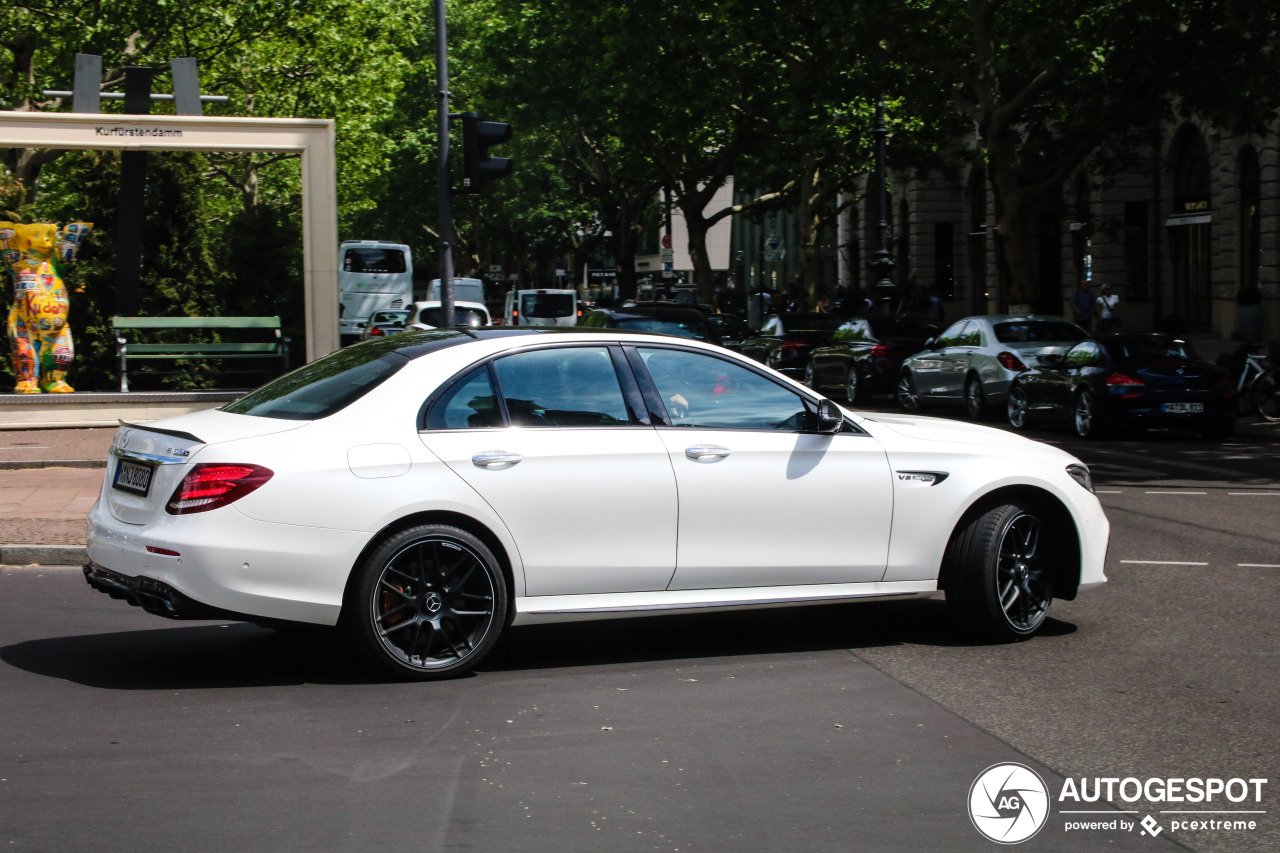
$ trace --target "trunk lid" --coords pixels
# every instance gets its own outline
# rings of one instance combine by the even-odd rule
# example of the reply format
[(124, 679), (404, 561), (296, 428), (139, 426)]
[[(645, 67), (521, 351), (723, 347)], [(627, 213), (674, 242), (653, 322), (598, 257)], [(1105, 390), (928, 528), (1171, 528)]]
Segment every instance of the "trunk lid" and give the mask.
[(217, 410), (209, 410), (141, 425), (122, 423), (115, 436), (110, 449), (102, 497), (114, 517), (125, 523), (143, 525), (164, 514), (166, 504), (203, 449), (211, 445), (300, 428), (307, 423), (224, 413)]

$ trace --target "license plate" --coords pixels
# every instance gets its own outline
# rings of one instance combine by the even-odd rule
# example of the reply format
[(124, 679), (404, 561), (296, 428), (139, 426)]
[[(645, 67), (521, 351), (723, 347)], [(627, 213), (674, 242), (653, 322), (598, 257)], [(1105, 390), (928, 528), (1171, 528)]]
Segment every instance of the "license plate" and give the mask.
[(117, 465), (112, 487), (120, 490), (147, 497), (150, 488), (154, 466), (149, 464), (120, 458)]
[(1168, 403), (1162, 404), (1162, 411), (1168, 413), (1203, 413), (1203, 403)]

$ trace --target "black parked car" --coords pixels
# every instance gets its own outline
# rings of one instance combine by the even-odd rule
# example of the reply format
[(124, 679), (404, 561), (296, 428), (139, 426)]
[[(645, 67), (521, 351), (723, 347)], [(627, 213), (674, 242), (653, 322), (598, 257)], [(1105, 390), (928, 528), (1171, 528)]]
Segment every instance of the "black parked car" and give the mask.
[(706, 317), (712, 328), (719, 337), (721, 345), (727, 348), (736, 350), (740, 349), (742, 343), (751, 333), (750, 328), (745, 318), (733, 313), (707, 313)]
[(812, 350), (816, 347), (829, 343), (844, 320), (840, 315), (825, 313), (783, 313), (769, 316), (758, 332), (744, 340), (738, 351), (795, 379), (802, 379)]
[(1061, 355), (1040, 356), (1040, 365), (1017, 376), (1009, 387), (1007, 411), (1010, 424), (1016, 429), (1024, 429), (1034, 421), (1055, 419), (1070, 422), (1080, 436), (1094, 437), (1118, 426), (1191, 428), (1211, 439), (1228, 437), (1234, 428), (1235, 404), (1230, 375), (1223, 369), (1202, 359), (1190, 343), (1166, 334), (1115, 334), (1079, 342)]
[(646, 303), (615, 308), (596, 309), (583, 314), (577, 325), (588, 328), (617, 328), (669, 335), (719, 344), (719, 337), (702, 312), (692, 308), (667, 303)]
[(873, 395), (893, 393), (901, 366), (906, 357), (923, 349), (926, 340), (937, 336), (943, 327), (935, 320), (919, 315), (876, 315), (853, 318), (843, 323), (835, 333), (832, 344), (813, 349), (804, 377), (805, 384), (825, 394), (843, 395), (850, 404), (862, 403)]

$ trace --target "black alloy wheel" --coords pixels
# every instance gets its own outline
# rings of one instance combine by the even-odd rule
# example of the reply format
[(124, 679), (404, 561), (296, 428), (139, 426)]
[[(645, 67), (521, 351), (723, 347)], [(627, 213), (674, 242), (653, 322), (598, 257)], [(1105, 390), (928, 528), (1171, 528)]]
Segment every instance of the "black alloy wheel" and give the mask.
[(1094, 397), (1091, 391), (1083, 388), (1076, 396), (1073, 406), (1073, 423), (1077, 435), (1084, 438), (1097, 438), (1102, 434), (1101, 426), (1098, 419)]
[(965, 408), (967, 417), (972, 420), (980, 421), (987, 415), (987, 404), (980, 379), (975, 375), (971, 375), (966, 379), (965, 390)]
[(859, 375), (856, 363), (852, 363), (849, 367), (846, 378), (845, 385), (845, 398), (848, 403), (852, 405), (864, 402), (866, 396)]
[(1019, 431), (1027, 429), (1031, 424), (1028, 399), (1026, 390), (1021, 384), (1015, 382), (1010, 387), (1007, 398), (1007, 416), (1011, 427)]
[(420, 525), (389, 536), (357, 567), (344, 604), (341, 625), (365, 659), (385, 672), (406, 680), (431, 680), (458, 675), (474, 667), (493, 647), (506, 623), (508, 595), (504, 576), (496, 558), (486, 545), (467, 531), (447, 525)]
[(895, 395), (897, 402), (902, 409), (908, 411), (920, 411), (923, 407), (923, 403), (915, 388), (913, 379), (909, 371), (905, 369), (900, 373)]
[(1253, 406), (1267, 421), (1274, 422), (1280, 421), (1280, 370), (1272, 369), (1260, 376), (1253, 384), (1250, 392), (1252, 399)]
[(977, 636), (999, 642), (1010, 642), (1028, 639), (1043, 624), (1052, 601), (1055, 564), (1052, 531), (1032, 509), (1019, 503), (1009, 503), (988, 509), (957, 532), (947, 550), (947, 601), (962, 625)]

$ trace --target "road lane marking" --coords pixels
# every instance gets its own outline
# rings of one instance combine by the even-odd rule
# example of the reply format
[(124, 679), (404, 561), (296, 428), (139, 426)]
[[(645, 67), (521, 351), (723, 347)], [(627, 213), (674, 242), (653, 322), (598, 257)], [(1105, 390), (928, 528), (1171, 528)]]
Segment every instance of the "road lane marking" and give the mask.
[(1265, 564), (1243, 563), (1236, 563), (1237, 567), (1245, 567), (1268, 568), (1280, 568), (1280, 564)]
[(1123, 490), (1104, 490), (1096, 489), (1094, 494), (1124, 494)]
[(1252, 492), (1228, 492), (1227, 494), (1231, 496), (1280, 496), (1280, 491), (1256, 491)]
[(1207, 566), (1208, 562), (1180, 561), (1133, 560), (1120, 560), (1119, 562), (1123, 564), (1156, 565), (1183, 566)]
[(1207, 492), (1201, 491), (1171, 490), (1147, 490), (1144, 494), (1153, 495), (1178, 495), (1201, 496), (1207, 495)]

